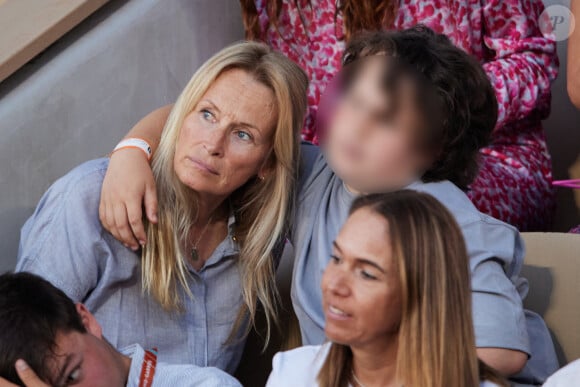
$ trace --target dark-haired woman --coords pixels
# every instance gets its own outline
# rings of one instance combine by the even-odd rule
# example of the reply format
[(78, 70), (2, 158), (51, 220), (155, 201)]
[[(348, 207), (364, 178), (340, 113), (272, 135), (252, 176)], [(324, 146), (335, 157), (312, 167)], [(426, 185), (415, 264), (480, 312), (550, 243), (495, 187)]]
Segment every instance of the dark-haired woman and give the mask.
[(248, 38), (262, 40), (285, 54), (305, 69), (310, 78), (308, 115), (303, 133), (304, 139), (317, 143), (316, 128), (316, 116), (321, 96), (329, 82), (338, 71), (344, 48), (350, 37), (362, 30), (404, 29), (421, 23), (449, 37), (453, 43), (474, 56), (483, 64), (486, 73), (492, 82), (499, 105), (499, 113), (491, 144), (481, 150), (482, 162), (480, 172), (470, 187), (468, 195), (480, 211), (513, 225), (522, 231), (543, 230), (550, 226), (555, 206), (555, 196), (551, 186), (552, 176), (551, 158), (546, 145), (541, 121), (549, 115), (551, 98), (550, 85), (557, 75), (558, 67), (555, 42), (543, 37), (539, 27), (539, 17), (544, 8), (542, 0), (496, 0), (484, 1), (462, 0), (264, 0), (240, 0)]
[(323, 274), (321, 286), (325, 319), (325, 332), (329, 342), (318, 346), (308, 346), (276, 354), (267, 387), (319, 386), (323, 387), (404, 386), (443, 387), (508, 386), (503, 380), (478, 361), (475, 349), (471, 307), (468, 258), (461, 231), (450, 212), (431, 195), (408, 190), (393, 193), (364, 196), (354, 201), (350, 215), (334, 241), (330, 260)]

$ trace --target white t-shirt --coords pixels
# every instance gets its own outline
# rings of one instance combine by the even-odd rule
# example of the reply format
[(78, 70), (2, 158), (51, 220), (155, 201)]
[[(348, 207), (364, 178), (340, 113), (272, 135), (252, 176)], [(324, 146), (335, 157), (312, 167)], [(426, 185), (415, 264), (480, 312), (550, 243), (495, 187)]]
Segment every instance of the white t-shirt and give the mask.
[(567, 365), (548, 378), (543, 387), (563, 387), (576, 386), (580, 385), (580, 359), (579, 359), (572, 362)]
[[(266, 387), (293, 387), (298, 386), (311, 387), (318, 386), (316, 379), (329, 351), (331, 343), (327, 343), (321, 346), (305, 346), (289, 351), (277, 353), (273, 359), (273, 368), (268, 380)], [(479, 387), (498, 387), (496, 384), (489, 382), (482, 382)]]

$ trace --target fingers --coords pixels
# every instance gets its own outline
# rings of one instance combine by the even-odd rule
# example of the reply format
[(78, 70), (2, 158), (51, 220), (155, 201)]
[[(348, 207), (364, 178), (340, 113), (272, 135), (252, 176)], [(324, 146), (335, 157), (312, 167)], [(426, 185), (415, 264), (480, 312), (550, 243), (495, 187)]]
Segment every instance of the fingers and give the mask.
[(125, 245), (133, 250), (137, 250), (139, 248), (139, 244), (133, 233), (130, 225), (126, 207), (124, 203), (119, 203), (115, 205), (113, 210), (114, 226), (111, 230), (112, 235)]
[(51, 387), (42, 381), (28, 365), (24, 361), (19, 359), (16, 363), (15, 366), (18, 375), (26, 387)]
[(138, 201), (130, 201), (127, 205), (127, 212), (128, 220), (131, 230), (132, 235), (137, 239), (139, 245), (144, 245), (146, 242), (146, 234), (143, 223), (142, 218), (142, 207)]
[(113, 224), (112, 219), (109, 218), (109, 214), (107, 210), (108, 206), (107, 207), (107, 202), (101, 199), (99, 207), (99, 218), (102, 225), (106, 230), (111, 230), (112, 222)]
[(0, 377), (0, 387), (18, 387), (18, 385), (11, 383), (5, 379), (4, 379)]
[(146, 212), (148, 218), (151, 223), (157, 223), (157, 207), (158, 203), (157, 200), (157, 195), (154, 181), (153, 184), (149, 184), (146, 188), (144, 202)]
[(134, 232), (131, 228), (130, 219), (137, 217), (141, 218), (141, 210), (129, 212), (126, 210), (124, 204), (119, 201), (115, 208), (111, 203), (114, 201), (106, 199), (103, 193), (99, 208), (99, 218), (104, 228), (110, 232), (113, 236), (127, 247), (136, 250), (139, 248), (139, 243), (136, 238), (141, 238), (145, 234), (141, 221), (141, 235), (134, 235)]

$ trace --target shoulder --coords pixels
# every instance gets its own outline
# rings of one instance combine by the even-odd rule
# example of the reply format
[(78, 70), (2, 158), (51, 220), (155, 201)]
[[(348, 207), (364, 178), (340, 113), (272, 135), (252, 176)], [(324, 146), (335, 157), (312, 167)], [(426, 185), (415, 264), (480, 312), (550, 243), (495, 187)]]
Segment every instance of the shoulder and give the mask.
[(493, 238), (495, 241), (500, 236), (508, 237), (512, 242), (520, 236), (518, 230), (514, 227), (479, 211), (471, 201), (465, 192), (449, 181), (443, 181), (435, 183), (414, 183), (407, 188), (414, 190), (427, 193), (431, 195), (447, 208), (463, 232), (468, 245), (471, 237)]
[(97, 159), (85, 163), (75, 168), (52, 184), (50, 188), (44, 193), (35, 210), (22, 229), (24, 236), (33, 230), (35, 234), (41, 231), (53, 230), (53, 225), (60, 227), (64, 230), (69, 222), (78, 223), (95, 223), (92, 227), (99, 228), (98, 209), (102, 184), (108, 165), (108, 159)]
[(157, 365), (153, 382), (152, 387), (178, 386), (185, 387), (241, 387), (241, 384), (233, 377), (220, 369), (213, 367), (200, 367), (193, 365), (174, 365), (161, 363)]
[(498, 385), (492, 382), (488, 381), (483, 381), (481, 382), (480, 383), (480, 387), (499, 387)]
[(454, 184), (449, 181), (443, 181), (439, 182), (433, 182), (429, 183), (417, 182), (407, 187), (410, 189), (429, 194), (435, 198), (445, 206), (454, 216), (460, 225), (466, 223), (482, 220), (482, 215), (473, 204), (468, 197), (465, 192), (460, 189)]
[(310, 367), (318, 363), (322, 364), (328, 354), (331, 343), (327, 343), (323, 345), (317, 345), (303, 346), (289, 351), (279, 352), (274, 356), (274, 365), (283, 367), (287, 365), (294, 367), (302, 366), (306, 368)]
[(508, 229), (513, 231), (517, 231), (514, 227), (479, 211), (468, 197), (466, 193), (450, 181), (446, 181), (427, 183), (417, 182), (407, 187), (409, 189), (421, 192), (428, 193), (442, 203), (454, 216), (459, 225), (463, 226), (470, 223), (479, 222), (487, 224), (491, 226)]
[(315, 381), (320, 370), (328, 354), (331, 343), (327, 343), (321, 346), (303, 346), (290, 351), (282, 352), (277, 353), (274, 357), (273, 362), (272, 372), (267, 384), (268, 387), (277, 387), (295, 385), (315, 385)]
[(98, 208), (102, 184), (108, 165), (108, 159), (97, 159), (82, 164), (54, 182), (50, 188), (46, 191), (40, 200), (33, 214), (29, 219), (23, 230), (24, 231), (34, 223), (52, 223), (53, 220), (65, 221), (70, 216), (79, 221), (83, 214), (94, 216), (98, 221)]
[[(76, 301), (84, 298), (88, 286), (95, 283), (99, 272), (96, 257), (96, 247), (102, 244), (102, 228), (99, 218), (98, 211), (102, 182), (108, 163), (108, 159), (98, 159), (80, 165), (55, 182), (42, 197), (33, 213), (21, 229), (17, 267), (17, 271), (30, 271), (42, 275), (64, 291)], [(60, 270), (46, 270), (57, 266)]]
[[(108, 158), (90, 160), (78, 166), (54, 182), (43, 195), (39, 202), (33, 215), (34, 217), (41, 213), (59, 211), (59, 209), (71, 208), (77, 211), (87, 211), (93, 207), (94, 202), (98, 203), (100, 196), (103, 181), (109, 162)], [(74, 206), (78, 204), (78, 209)]]
[(51, 192), (64, 194), (71, 193), (84, 193), (92, 191), (95, 187), (99, 187), (99, 193), (106, 172), (109, 164), (109, 158), (102, 158), (86, 162), (76, 167), (53, 183), (47, 193)]
[(445, 206), (454, 217), (461, 229), (471, 258), (477, 254), (489, 255), (490, 253), (508, 264), (515, 257), (517, 261), (523, 254), (523, 244), (518, 230), (514, 227), (479, 211), (464, 192), (452, 183), (447, 181), (432, 183), (415, 183), (407, 188), (430, 194)]
[(580, 380), (580, 358), (570, 363), (549, 377), (544, 385), (546, 387), (561, 387), (574, 385), (574, 383)]

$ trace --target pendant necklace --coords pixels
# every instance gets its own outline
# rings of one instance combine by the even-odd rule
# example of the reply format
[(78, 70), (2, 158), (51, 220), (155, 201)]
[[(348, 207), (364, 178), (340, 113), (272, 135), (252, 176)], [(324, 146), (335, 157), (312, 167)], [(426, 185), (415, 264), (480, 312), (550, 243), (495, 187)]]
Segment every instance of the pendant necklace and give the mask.
[(198, 238), (196, 243), (194, 243), (191, 252), (191, 259), (196, 263), (199, 259), (198, 247), (199, 243), (203, 237), (213, 219), (213, 213), (212, 215), (203, 229), (199, 237)]
[(352, 372), (352, 376), (356, 384), (360, 387), (365, 387), (365, 385), (359, 380), (354, 372), (354, 369)]

